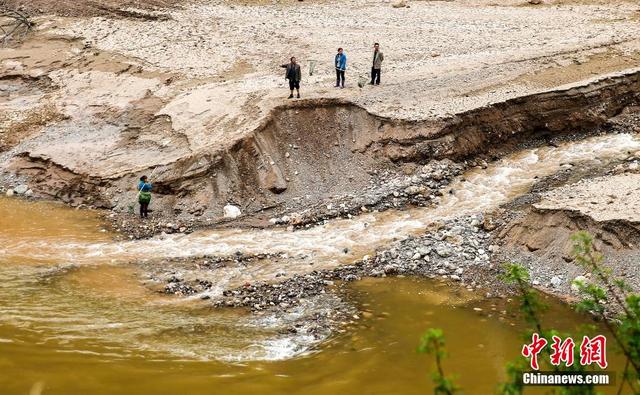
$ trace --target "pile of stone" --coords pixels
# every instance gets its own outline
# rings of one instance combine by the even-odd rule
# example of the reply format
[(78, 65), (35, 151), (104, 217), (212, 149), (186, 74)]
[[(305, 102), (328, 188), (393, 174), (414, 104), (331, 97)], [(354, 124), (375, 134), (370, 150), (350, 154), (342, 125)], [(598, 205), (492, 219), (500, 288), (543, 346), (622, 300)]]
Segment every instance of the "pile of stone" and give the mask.
[(215, 302), (217, 306), (231, 306), (235, 307), (240, 306), (248, 307), (254, 310), (261, 310), (276, 306), (285, 309), (298, 304), (303, 299), (320, 294), (325, 293), (325, 287), (333, 283), (322, 278), (326, 276), (324, 273), (314, 272), (309, 274), (294, 277), (278, 283), (269, 283), (247, 284), (243, 287), (232, 290), (227, 290), (223, 292), (223, 299)]
[(374, 172), (370, 185), (358, 194), (348, 194), (334, 198), (330, 204), (323, 203), (315, 205), (304, 210), (279, 217), (270, 219), (271, 224), (288, 225), (296, 227), (310, 226), (337, 217), (350, 218), (356, 215), (372, 211), (382, 211), (395, 208), (401, 208), (408, 205), (427, 206), (435, 203), (438, 196), (442, 196), (442, 190), (457, 176), (461, 175), (468, 164), (454, 162), (448, 159), (434, 160), (423, 166), (407, 165), (403, 174), (394, 171)]
[[(483, 228), (485, 220), (479, 215), (455, 219), (442, 223), (435, 224), (437, 230), (418, 237), (412, 237), (397, 243), (389, 248), (378, 251), (375, 257), (366, 257), (359, 263), (360, 269), (350, 274), (377, 277), (408, 274), (443, 278), (462, 282), (466, 281), (475, 286), (473, 275), (469, 274), (479, 267), (489, 267), (491, 259), (491, 253), (497, 251), (499, 246), (490, 244), (490, 236)], [(343, 279), (350, 280), (349, 276), (342, 275)], [(349, 270), (348, 266), (341, 271)]]
[(353, 264), (340, 266), (332, 270), (316, 271), (303, 275), (295, 276), (281, 282), (248, 284), (240, 288), (224, 291), (222, 298), (213, 302), (217, 306), (247, 307), (254, 310), (274, 308), (287, 308), (298, 304), (300, 300), (312, 296), (325, 293), (327, 288), (336, 285), (335, 281), (357, 281), (364, 277), (380, 277), (406, 275), (415, 275), (433, 278), (437, 277), (458, 282), (470, 291), (489, 284), (476, 275), (478, 272), (492, 270), (491, 254), (497, 251), (499, 247), (490, 243), (491, 237), (484, 227), (484, 218), (478, 215), (450, 220), (436, 225), (437, 230), (418, 237), (413, 237), (396, 243), (385, 249), (378, 250), (374, 257), (366, 256), (361, 260)]
[(6, 190), (5, 194), (9, 197), (16, 195), (22, 196), (29, 197), (33, 196), (33, 191), (25, 184), (21, 184), (13, 188), (10, 188)]

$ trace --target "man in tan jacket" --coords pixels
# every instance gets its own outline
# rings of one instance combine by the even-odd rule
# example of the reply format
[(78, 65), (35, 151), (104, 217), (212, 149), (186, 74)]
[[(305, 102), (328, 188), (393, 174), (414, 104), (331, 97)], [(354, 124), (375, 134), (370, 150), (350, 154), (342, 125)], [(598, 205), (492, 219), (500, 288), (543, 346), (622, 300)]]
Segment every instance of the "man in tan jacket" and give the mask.
[(379, 49), (379, 43), (375, 43), (374, 46), (373, 62), (371, 72), (371, 80), (370, 85), (380, 85), (381, 65), (384, 59), (383, 53)]

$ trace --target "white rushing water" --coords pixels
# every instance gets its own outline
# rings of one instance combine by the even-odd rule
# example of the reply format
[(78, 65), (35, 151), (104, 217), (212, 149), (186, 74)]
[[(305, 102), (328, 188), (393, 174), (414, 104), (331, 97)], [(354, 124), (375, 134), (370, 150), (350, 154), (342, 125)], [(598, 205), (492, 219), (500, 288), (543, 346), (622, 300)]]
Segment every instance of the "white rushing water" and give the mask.
[(61, 271), (44, 269), (33, 265), (0, 267), (0, 334), (10, 328), (11, 338), (0, 338), (0, 342), (27, 343), (37, 342), (48, 347), (55, 345), (59, 352), (93, 354), (107, 359), (142, 358), (189, 360), (218, 360), (232, 362), (259, 360), (281, 360), (303, 353), (323, 340), (323, 336), (315, 337), (302, 332), (293, 334), (287, 330), (305, 314), (325, 310), (341, 302), (333, 295), (314, 299), (284, 315), (268, 314), (257, 316), (238, 310), (212, 310), (209, 305), (155, 295), (138, 282), (135, 274), (127, 268), (101, 264)]
[[(620, 134), (594, 137), (553, 147), (543, 147), (519, 152), (489, 165), (487, 169), (474, 169), (450, 183), (451, 193), (445, 193), (436, 207), (366, 214), (349, 219), (337, 219), (305, 230), (291, 231), (282, 228), (264, 229), (221, 229), (203, 230), (186, 235), (171, 235), (144, 240), (120, 242), (97, 241), (81, 237), (70, 240), (62, 238), (42, 238), (28, 232), (0, 232), (0, 324), (26, 329), (28, 333), (46, 334), (47, 340), (67, 344), (67, 352), (104, 352), (103, 344), (113, 344), (113, 357), (128, 357), (140, 352), (157, 352), (160, 358), (167, 355), (182, 359), (213, 359), (233, 361), (264, 359), (285, 359), (305, 351), (319, 340), (302, 334), (282, 334), (295, 317), (323, 307), (303, 306), (290, 317), (254, 317), (228, 313), (213, 314), (201, 305), (187, 307), (183, 304), (168, 303), (166, 298), (152, 297), (129, 270), (118, 265), (133, 261), (208, 255), (228, 255), (240, 251), (244, 253), (286, 253), (290, 257), (277, 262), (261, 261), (247, 267), (230, 265), (198, 275), (215, 283), (211, 297), (226, 287), (273, 278), (275, 273), (285, 270), (290, 275), (352, 262), (382, 245), (422, 232), (435, 221), (491, 210), (526, 192), (539, 178), (556, 173), (565, 163), (579, 166), (586, 161), (608, 162), (623, 159), (640, 148), (640, 140), (635, 135)], [(333, 302), (318, 300), (321, 305)]]
[[(31, 238), (1, 240), (1, 252), (11, 259), (38, 259), (72, 263), (119, 262), (133, 260), (210, 255), (229, 255), (239, 251), (245, 253), (286, 253), (293, 257), (305, 257), (316, 264), (315, 268), (326, 268), (358, 258), (378, 246), (423, 231), (427, 225), (435, 221), (473, 213), (481, 213), (495, 208), (524, 193), (540, 178), (557, 172), (563, 164), (579, 164), (584, 161), (599, 161), (604, 162), (622, 159), (640, 148), (640, 140), (636, 135), (619, 134), (593, 137), (577, 142), (565, 143), (558, 147), (544, 147), (522, 151), (491, 164), (485, 169), (473, 169), (449, 185), (453, 193), (446, 193), (436, 208), (416, 208), (403, 211), (391, 210), (379, 213), (369, 213), (349, 219), (338, 219), (307, 229), (294, 231), (278, 228), (260, 230), (252, 229), (233, 229), (201, 230), (188, 235), (176, 234), (144, 240), (112, 243), (93, 243), (40, 240)], [(343, 253), (346, 248), (350, 253)]]

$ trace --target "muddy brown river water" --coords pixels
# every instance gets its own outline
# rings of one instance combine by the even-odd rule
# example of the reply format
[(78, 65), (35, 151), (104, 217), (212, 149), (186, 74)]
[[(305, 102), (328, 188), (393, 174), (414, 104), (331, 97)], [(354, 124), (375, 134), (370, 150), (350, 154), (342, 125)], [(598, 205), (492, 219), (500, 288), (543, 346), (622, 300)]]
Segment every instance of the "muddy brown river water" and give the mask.
[[(171, 236), (141, 241), (117, 242), (104, 229), (96, 212), (75, 210), (54, 204), (0, 198), (0, 389), (2, 394), (169, 394), (181, 393), (194, 394), (336, 394), (422, 394), (430, 392), (431, 358), (414, 353), (420, 336), (429, 327), (444, 328), (451, 356), (446, 363), (447, 369), (460, 375), (459, 382), (469, 394), (489, 394), (503, 377), (504, 363), (519, 354), (523, 325), (503, 309), (511, 312), (512, 302), (485, 300), (479, 295), (435, 281), (404, 278), (367, 279), (350, 285), (340, 296), (365, 312), (355, 323), (319, 342), (307, 335), (286, 333), (287, 321), (302, 313), (292, 309), (290, 317), (250, 314), (242, 310), (212, 309), (204, 301), (161, 295), (141, 284), (139, 267), (128, 262), (160, 257), (246, 252), (284, 252), (316, 261), (317, 267), (329, 267), (358, 258), (379, 245), (420, 232), (434, 220), (491, 209), (526, 191), (539, 177), (555, 173), (563, 164), (624, 159), (630, 153), (640, 149), (640, 140), (630, 135), (592, 137), (580, 142), (521, 152), (490, 165), (487, 169), (471, 171), (451, 186), (455, 192), (446, 196), (437, 208), (374, 213), (348, 220), (337, 220), (304, 231), (266, 230), (203, 230), (190, 235)], [(552, 308), (546, 323), (558, 329), (570, 330), (586, 320), (551, 299)], [(245, 281), (247, 274), (223, 271), (212, 275), (223, 284)], [(251, 273), (252, 280), (270, 278), (278, 267), (265, 267)], [(293, 258), (288, 269), (300, 272), (311, 270)], [(611, 370), (620, 366), (611, 355)]]

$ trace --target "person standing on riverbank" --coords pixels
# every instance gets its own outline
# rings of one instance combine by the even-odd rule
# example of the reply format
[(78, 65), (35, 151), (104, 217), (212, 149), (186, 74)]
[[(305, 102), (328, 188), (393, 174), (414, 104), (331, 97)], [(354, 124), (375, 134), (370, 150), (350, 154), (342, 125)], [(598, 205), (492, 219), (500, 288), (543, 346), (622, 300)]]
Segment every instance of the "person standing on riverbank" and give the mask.
[(138, 189), (138, 201), (140, 205), (140, 218), (148, 218), (148, 207), (151, 200), (151, 196), (152, 184), (148, 182), (148, 179), (146, 175), (143, 175), (140, 179), (137, 189)]
[(294, 87), (297, 92), (297, 98), (300, 98), (300, 92), (301, 70), (300, 66), (297, 62), (295, 57), (291, 57), (290, 63), (282, 65), (280, 66), (286, 69), (285, 75), (285, 79), (289, 80), (290, 95), (288, 98), (290, 99), (294, 97)]
[(338, 52), (335, 57), (336, 79), (336, 87), (344, 88), (345, 82), (345, 73), (347, 65), (347, 58), (344, 53), (343, 48), (338, 48)]
[(379, 85), (381, 76), (381, 65), (384, 59), (383, 53), (379, 48), (379, 43), (374, 43), (374, 49), (373, 60), (371, 72), (371, 80), (370, 85)]

